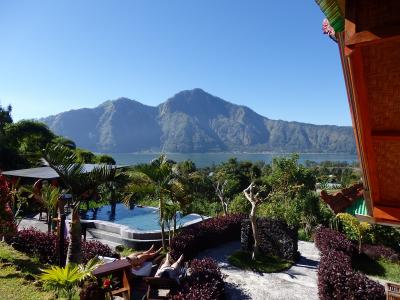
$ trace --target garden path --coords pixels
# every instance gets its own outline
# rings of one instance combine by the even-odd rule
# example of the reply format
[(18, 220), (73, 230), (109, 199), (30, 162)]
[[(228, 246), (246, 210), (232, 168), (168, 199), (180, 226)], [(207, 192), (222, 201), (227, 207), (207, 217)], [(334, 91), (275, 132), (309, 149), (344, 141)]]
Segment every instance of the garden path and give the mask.
[(301, 254), (300, 260), (288, 270), (278, 273), (256, 273), (239, 269), (230, 265), (227, 260), (228, 256), (234, 252), (240, 249), (240, 242), (232, 242), (213, 249), (209, 249), (201, 253), (197, 258), (210, 257), (214, 259), (218, 262), (222, 272), (226, 277), (227, 289), (228, 299), (236, 300), (241, 299), (247, 299), (262, 300), (269, 299), (273, 300), (284, 299), (296, 299), (309, 300), (318, 299), (317, 276), (317, 271), (319, 260), (319, 252), (315, 247), (314, 243), (299, 241), (298, 248)]

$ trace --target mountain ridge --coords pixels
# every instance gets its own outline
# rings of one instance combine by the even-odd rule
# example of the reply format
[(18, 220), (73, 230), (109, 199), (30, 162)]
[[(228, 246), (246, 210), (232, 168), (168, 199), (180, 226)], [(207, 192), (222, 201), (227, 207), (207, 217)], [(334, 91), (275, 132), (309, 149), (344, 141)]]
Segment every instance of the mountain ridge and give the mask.
[(48, 125), (55, 133), (73, 139), (79, 147), (98, 152), (141, 152), (145, 151), (186, 152), (218, 152), (231, 151), (262, 152), (349, 153), (355, 153), (355, 143), (352, 127), (346, 126), (309, 124), (295, 121), (272, 120), (259, 114), (246, 106), (234, 104), (197, 88), (179, 92), (165, 101), (156, 106), (149, 106), (138, 101), (123, 97), (113, 100), (108, 100), (93, 108), (84, 108), (71, 110), (47, 117), (39, 120)]

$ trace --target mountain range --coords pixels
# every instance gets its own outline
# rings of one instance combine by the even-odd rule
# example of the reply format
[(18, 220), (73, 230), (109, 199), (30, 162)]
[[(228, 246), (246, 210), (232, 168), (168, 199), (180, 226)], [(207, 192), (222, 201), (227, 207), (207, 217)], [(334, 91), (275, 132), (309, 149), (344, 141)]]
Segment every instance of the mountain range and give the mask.
[(149, 106), (127, 98), (107, 101), (94, 108), (84, 108), (65, 112), (44, 118), (40, 120), (48, 125), (56, 134), (65, 136), (75, 141), (78, 146), (95, 152), (122, 153), (148, 151), (161, 152), (228, 152), (232, 151), (265, 152), (355, 153), (356, 149), (352, 126), (316, 125), (311, 124), (278, 120), (272, 120), (258, 114), (246, 106), (236, 105), (208, 93), (200, 89), (182, 91), (157, 106)]

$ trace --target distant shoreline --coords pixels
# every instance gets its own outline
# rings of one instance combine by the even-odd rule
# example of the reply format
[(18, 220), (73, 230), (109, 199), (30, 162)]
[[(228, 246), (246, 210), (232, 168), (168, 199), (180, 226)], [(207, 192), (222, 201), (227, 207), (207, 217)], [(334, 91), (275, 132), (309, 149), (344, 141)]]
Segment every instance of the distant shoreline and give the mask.
[[(288, 156), (293, 153), (274, 152), (266, 153), (228, 152), (212, 152), (210, 153), (165, 153), (169, 159), (179, 162), (186, 160), (191, 160), (199, 167), (207, 167), (219, 164), (226, 161), (231, 158), (235, 158), (239, 161), (244, 161), (261, 162), (269, 163), (276, 157)], [(304, 163), (307, 161), (314, 161), (318, 163), (324, 161), (331, 161), (353, 163), (359, 162), (356, 154), (334, 153), (299, 153), (299, 162)], [(105, 153), (111, 155), (118, 164), (125, 165), (132, 165), (144, 163), (148, 163), (162, 153), (160, 152), (142, 152), (138, 153)]]
[(303, 154), (312, 155), (346, 155), (357, 156), (357, 153), (335, 152), (295, 152), (297, 151), (291, 152), (237, 152), (233, 151), (221, 152), (175, 152), (151, 151), (147, 152), (93, 152), (96, 154), (107, 154), (112, 156), (114, 154), (122, 154), (127, 155), (131, 154), (136, 155), (152, 155), (156, 154), (177, 155), (200, 155), (205, 154), (203, 155), (214, 154), (249, 154), (260, 155), (265, 154), (269, 155), (276, 154), (289, 155), (294, 154), (305, 155)]

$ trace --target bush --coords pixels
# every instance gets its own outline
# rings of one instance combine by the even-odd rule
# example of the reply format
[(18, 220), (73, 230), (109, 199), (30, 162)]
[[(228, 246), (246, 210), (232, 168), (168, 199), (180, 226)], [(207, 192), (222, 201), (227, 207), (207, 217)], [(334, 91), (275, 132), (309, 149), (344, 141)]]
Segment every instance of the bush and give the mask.
[(321, 226), (321, 227), (317, 228), (315, 236), (315, 242), (316, 246), (322, 253), (326, 253), (332, 250), (341, 251), (350, 256), (351, 257), (356, 254), (357, 250), (355, 246), (352, 242), (347, 239), (345, 235), (334, 230), (326, 228)]
[(109, 246), (101, 243), (102, 242), (96, 241), (82, 241), (82, 259), (81, 263), (85, 264), (92, 258), (100, 255), (101, 256), (113, 257), (117, 255), (118, 256), (117, 254), (113, 252)]
[(17, 232), (17, 228), (14, 219), (14, 215), (10, 205), (11, 201), (11, 183), (7, 181), (5, 177), (0, 174), (0, 241), (3, 237), (7, 242)]
[(216, 246), (231, 241), (240, 239), (240, 234), (241, 222), (246, 216), (242, 214), (233, 214), (225, 216), (221, 216), (204, 220), (204, 221), (187, 228), (182, 229), (172, 240), (170, 245), (172, 258), (176, 259), (183, 253), (186, 259), (190, 259), (195, 257), (197, 253), (205, 249)]
[(399, 230), (395, 228), (390, 226), (381, 225), (373, 224), (371, 232), (372, 230), (373, 242), (375, 244), (380, 244), (395, 249), (396, 251), (400, 251), (400, 234)]
[(100, 300), (104, 300), (106, 295), (105, 294), (105, 290), (99, 285), (97, 281), (96, 281), (90, 280), (92, 281), (85, 281), (80, 291), (80, 300), (95, 300), (93, 299)]
[(237, 195), (236, 195), (229, 205), (229, 211), (233, 213), (247, 213), (250, 211), (251, 207), (251, 206), (250, 202), (246, 199), (245, 198), (243, 194), (242, 193)]
[(16, 234), (12, 240), (12, 246), (17, 250), (24, 253), (38, 257), (41, 263), (58, 264), (59, 258), (58, 259), (57, 240), (57, 236), (52, 233), (45, 233), (32, 228), (21, 230)]
[[(39, 258), (41, 263), (58, 264), (59, 258), (57, 246), (57, 236), (52, 233), (45, 233), (32, 228), (20, 230), (13, 238), (11, 245), (17, 250), (30, 255), (33, 255)], [(106, 256), (113, 256), (114, 254), (108, 245), (103, 244), (98, 241), (82, 241), (82, 263), (84, 264), (97, 255)], [(68, 247), (68, 239), (65, 242), (65, 255)]]
[(171, 298), (174, 300), (211, 300), (222, 299), (224, 288), (223, 276), (217, 264), (214, 260), (207, 258), (201, 260), (195, 259), (190, 262), (190, 275), (182, 279), (179, 289)]
[(383, 245), (373, 245), (367, 244), (362, 246), (362, 252), (366, 255), (373, 260), (377, 260), (383, 258), (389, 260), (393, 262), (399, 261), (399, 255), (391, 248), (387, 247)]
[(317, 248), (321, 251), (321, 258), (318, 273), (318, 288), (319, 298), (323, 300), (338, 299), (385, 299), (385, 289), (381, 284), (369, 279), (363, 274), (352, 270), (352, 259), (357, 253), (356, 248), (353, 243), (342, 234), (333, 230), (322, 227), (318, 227), (315, 239)]
[[(287, 260), (294, 261), (298, 258), (298, 231), (296, 227), (288, 226), (285, 221), (265, 218), (258, 218), (257, 221), (258, 232), (260, 245), (259, 246), (261, 252), (266, 255), (279, 257)], [(242, 221), (241, 236), (241, 247), (243, 251), (252, 251), (254, 242), (250, 220), (247, 219)]]

